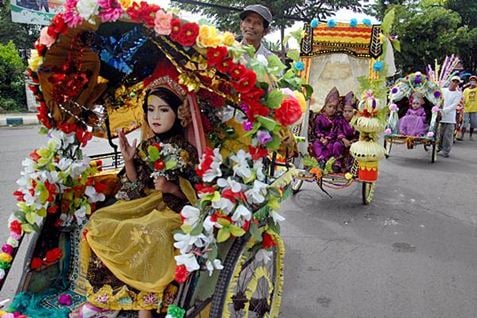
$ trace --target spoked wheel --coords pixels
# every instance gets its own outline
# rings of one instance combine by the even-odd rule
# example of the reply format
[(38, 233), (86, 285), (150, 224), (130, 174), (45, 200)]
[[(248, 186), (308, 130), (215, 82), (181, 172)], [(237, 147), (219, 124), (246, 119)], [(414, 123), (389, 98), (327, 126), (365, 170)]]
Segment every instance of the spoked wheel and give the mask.
[(255, 318), (269, 317), (271, 318), (278, 317), (281, 300), (283, 281), (283, 269), (284, 247), (283, 242), (279, 236), (273, 236), (278, 245), (267, 251), (269, 258), (257, 257), (257, 249), (252, 247), (256, 244), (251, 240), (245, 243), (241, 239), (237, 239), (233, 244), (228, 254), (222, 270), (219, 277), (212, 301), (212, 305), (210, 315), (211, 318), (240, 318), (244, 317)]
[[(299, 192), (300, 191), (304, 181), (301, 179), (294, 177), (291, 186), (293, 194), (295, 194)], [(293, 163), (297, 169), (303, 169), (303, 162), (301, 157), (300, 156), (296, 158), (295, 158)]]
[(388, 140), (389, 139), (384, 138), (385, 157), (386, 159), (389, 158), (392, 146), (392, 139)]
[(362, 201), (364, 205), (368, 205), (372, 202), (374, 195), (375, 183), (371, 182), (363, 182), (362, 185)]
[(431, 163), (435, 163), (437, 159), (437, 141), (433, 141), (432, 146), (431, 159)]

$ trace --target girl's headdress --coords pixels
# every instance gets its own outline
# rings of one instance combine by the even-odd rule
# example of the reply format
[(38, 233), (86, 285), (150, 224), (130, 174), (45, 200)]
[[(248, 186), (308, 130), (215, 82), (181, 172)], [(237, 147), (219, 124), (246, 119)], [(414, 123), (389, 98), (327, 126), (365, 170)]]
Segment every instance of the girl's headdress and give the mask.
[(333, 87), (327, 95), (325, 99), (325, 103), (324, 104), (325, 106), (331, 104), (338, 106), (339, 102), (339, 92), (336, 87)]

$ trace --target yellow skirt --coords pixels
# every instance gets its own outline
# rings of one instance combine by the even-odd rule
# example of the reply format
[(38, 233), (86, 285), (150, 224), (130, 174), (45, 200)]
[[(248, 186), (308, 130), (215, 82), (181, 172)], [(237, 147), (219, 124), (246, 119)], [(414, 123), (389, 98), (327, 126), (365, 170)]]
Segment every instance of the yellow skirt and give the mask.
[[(161, 192), (155, 191), (146, 197), (128, 201), (121, 201), (97, 211), (93, 214), (85, 228), (84, 235), (80, 247), (80, 277), (77, 286), (86, 293), (89, 302), (98, 307), (116, 310), (125, 310), (156, 309), (160, 306), (164, 289), (173, 281), (176, 265), (174, 257), (176, 252), (173, 246), (173, 232), (181, 227), (182, 222), (180, 215), (167, 207), (163, 201)], [(93, 252), (112, 273), (116, 277), (126, 285), (114, 290), (108, 285), (93, 289), (93, 284), (87, 281), (91, 252)], [(131, 290), (128, 286), (138, 290), (138, 293)]]

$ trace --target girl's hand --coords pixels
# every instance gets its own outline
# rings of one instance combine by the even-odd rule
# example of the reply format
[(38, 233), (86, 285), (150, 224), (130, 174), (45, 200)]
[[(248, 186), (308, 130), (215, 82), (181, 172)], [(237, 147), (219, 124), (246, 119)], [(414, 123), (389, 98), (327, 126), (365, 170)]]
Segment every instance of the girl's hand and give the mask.
[(130, 144), (125, 134), (122, 129), (118, 129), (117, 131), (121, 153), (124, 161), (127, 162), (131, 162), (134, 157), (136, 149), (137, 141), (137, 139), (134, 139), (132, 144)]
[(348, 139), (344, 138), (342, 140), (345, 147), (350, 147), (351, 143)]
[(162, 192), (163, 193), (168, 193), (175, 194), (179, 189), (177, 185), (171, 182), (167, 181), (167, 179), (163, 176), (159, 176), (154, 179), (154, 183), (155, 189)]
[(328, 139), (327, 139), (323, 137), (320, 139), (320, 140), (323, 145), (326, 145), (328, 143)]

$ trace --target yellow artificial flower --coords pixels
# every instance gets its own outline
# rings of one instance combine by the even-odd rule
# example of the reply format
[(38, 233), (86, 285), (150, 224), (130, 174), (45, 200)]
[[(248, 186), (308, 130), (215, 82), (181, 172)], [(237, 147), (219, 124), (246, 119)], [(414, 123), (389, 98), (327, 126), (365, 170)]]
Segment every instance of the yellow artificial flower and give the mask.
[(298, 102), (303, 113), (304, 112), (305, 112), (307, 108), (307, 106), (305, 98), (303, 94), (304, 93), (302, 93), (298, 91), (294, 91), (294, 96)]
[(131, 6), (133, 2), (133, 0), (118, 0), (119, 3), (124, 10), (125, 10)]
[(224, 32), (222, 41), (225, 46), (233, 46), (233, 45), (235, 42), (235, 37), (232, 33), (228, 32)]
[(43, 57), (42, 57), (38, 55), (38, 51), (36, 49), (32, 49), (31, 52), (31, 56), (28, 60), (28, 65), (31, 70), (35, 72), (37, 72), (39, 67), (43, 62)]
[(0, 262), (11, 263), (13, 258), (12, 257), (10, 254), (4, 253), (0, 253)]
[(216, 27), (207, 25), (202, 25), (199, 30), (199, 34), (197, 38), (197, 45), (202, 48), (207, 48), (211, 47), (214, 48), (221, 44), (221, 38), (217, 33)]

